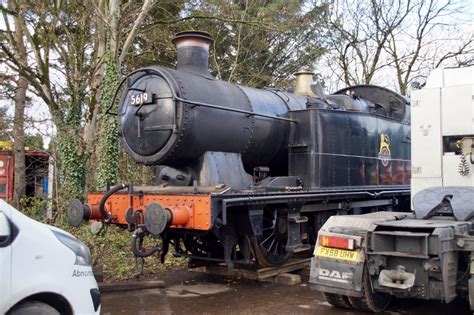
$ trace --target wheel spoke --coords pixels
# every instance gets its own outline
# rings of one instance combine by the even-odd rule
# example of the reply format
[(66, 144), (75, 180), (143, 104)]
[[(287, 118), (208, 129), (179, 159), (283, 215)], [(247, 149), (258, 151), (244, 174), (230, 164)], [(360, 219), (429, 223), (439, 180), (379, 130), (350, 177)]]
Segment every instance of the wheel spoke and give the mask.
[(278, 251), (280, 242), (278, 240), (276, 243), (276, 247), (275, 245), (274, 250), (271, 250), (271, 253), (275, 254), (273, 255), (278, 255)]
[(259, 244), (263, 246), (264, 242), (265, 243), (269, 240), (273, 238), (274, 240), (274, 233), (272, 232), (267, 238), (263, 240), (263, 241)]
[(276, 240), (277, 239), (273, 238), (271, 243), (269, 247), (268, 248), (268, 252), (271, 252), (271, 250), (276, 241)]

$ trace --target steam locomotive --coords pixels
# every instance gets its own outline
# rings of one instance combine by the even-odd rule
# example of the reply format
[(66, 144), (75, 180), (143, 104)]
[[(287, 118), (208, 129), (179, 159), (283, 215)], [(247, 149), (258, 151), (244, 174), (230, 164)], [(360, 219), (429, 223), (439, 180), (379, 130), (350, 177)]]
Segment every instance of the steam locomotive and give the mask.
[[(124, 91), (116, 114), (120, 123), (121, 142), (127, 153), (138, 163), (157, 166), (157, 181), (155, 186), (133, 186), (122, 183), (103, 192), (88, 194), (86, 205), (77, 200), (71, 201), (68, 211), (69, 224), (76, 226), (84, 220), (99, 220), (128, 227), (132, 233), (132, 251), (138, 258), (159, 254), (163, 260), (171, 245), (177, 255), (191, 258), (191, 263), (224, 262), (231, 268), (236, 264), (246, 265), (275, 266), (283, 264), (296, 252), (311, 253), (320, 226), (333, 214), (354, 214), (408, 207), (410, 175), (410, 106), (403, 96), (382, 87), (366, 85), (348, 87), (330, 95), (325, 95), (319, 85), (312, 83), (312, 72), (297, 72), (296, 88), (291, 92), (271, 88), (257, 89), (229, 83), (215, 78), (208, 72), (208, 52), (213, 40), (206, 32), (191, 31), (177, 34), (173, 41), (177, 48), (177, 68), (173, 69), (157, 66), (140, 69), (129, 74), (121, 83)], [(145, 247), (143, 240), (149, 236), (160, 239), (156, 246)]]

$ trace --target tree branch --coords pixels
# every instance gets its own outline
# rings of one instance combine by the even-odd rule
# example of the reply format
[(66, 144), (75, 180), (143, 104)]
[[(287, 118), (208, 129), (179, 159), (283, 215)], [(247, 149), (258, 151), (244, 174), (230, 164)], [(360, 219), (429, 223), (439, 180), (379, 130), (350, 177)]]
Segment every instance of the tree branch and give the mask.
[(119, 69), (120, 69), (131, 45), (137, 33), (139, 28), (144, 20), (149, 11), (155, 2), (155, 0), (145, 0), (139, 15), (135, 21), (132, 28), (125, 41), (118, 59), (118, 65)]

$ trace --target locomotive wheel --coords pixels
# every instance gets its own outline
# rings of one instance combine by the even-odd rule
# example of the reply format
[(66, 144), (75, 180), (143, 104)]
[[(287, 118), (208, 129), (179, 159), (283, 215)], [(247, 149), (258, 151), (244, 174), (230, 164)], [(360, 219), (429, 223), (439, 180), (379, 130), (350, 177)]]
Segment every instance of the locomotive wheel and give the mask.
[(391, 302), (392, 296), (386, 293), (374, 292), (372, 291), (370, 283), (370, 277), (367, 268), (364, 273), (362, 290), (364, 294), (362, 297), (348, 297), (349, 302), (354, 309), (367, 312), (372, 312), (376, 313), (385, 310)]
[(351, 309), (353, 308), (347, 296), (336, 294), (331, 293), (323, 292), (323, 294), (327, 302), (332, 305), (338, 307), (342, 308)]
[(253, 249), (255, 257), (259, 266), (264, 267), (280, 266), (286, 262), (291, 257), (291, 253), (285, 250), (285, 248), (288, 241), (288, 237), (287, 214), (285, 209), (265, 208), (263, 216), (263, 231), (261, 236), (254, 237), (252, 240)]

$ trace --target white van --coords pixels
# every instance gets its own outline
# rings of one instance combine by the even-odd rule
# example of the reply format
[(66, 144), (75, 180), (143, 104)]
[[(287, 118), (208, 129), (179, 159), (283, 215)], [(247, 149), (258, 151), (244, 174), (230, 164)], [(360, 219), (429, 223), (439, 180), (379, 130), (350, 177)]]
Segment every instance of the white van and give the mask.
[(0, 314), (100, 314), (100, 295), (97, 284), (92, 272), (90, 252), (87, 246), (65, 231), (33, 220), (19, 212), (4, 201), (0, 199)]

